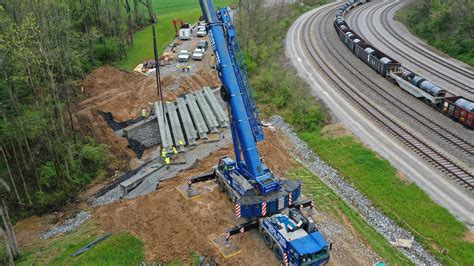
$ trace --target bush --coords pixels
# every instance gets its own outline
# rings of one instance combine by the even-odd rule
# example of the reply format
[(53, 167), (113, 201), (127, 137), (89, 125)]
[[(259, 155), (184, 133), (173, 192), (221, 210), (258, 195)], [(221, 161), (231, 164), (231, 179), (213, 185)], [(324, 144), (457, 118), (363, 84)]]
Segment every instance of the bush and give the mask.
[(474, 21), (474, 14), (472, 10), (474, 7), (474, 2), (460, 0), (446, 1), (437, 1), (431, 0), (426, 2), (430, 5), (427, 12), (422, 0), (418, 0), (398, 12), (397, 17), (401, 20), (417, 35), (433, 46), (439, 49), (447, 54), (474, 67), (474, 49), (472, 49), (474, 42), (474, 34), (472, 28)]

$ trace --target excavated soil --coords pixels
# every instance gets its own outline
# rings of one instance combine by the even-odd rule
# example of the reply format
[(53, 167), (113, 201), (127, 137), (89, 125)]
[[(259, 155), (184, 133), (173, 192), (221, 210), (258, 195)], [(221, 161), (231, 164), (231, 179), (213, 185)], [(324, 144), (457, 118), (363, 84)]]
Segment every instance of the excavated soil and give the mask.
[[(193, 200), (187, 200), (176, 190), (176, 186), (183, 184), (190, 177), (207, 171), (213, 167), (222, 156), (233, 154), (233, 150), (230, 145), (197, 162), (194, 168), (180, 174), (175, 178), (162, 182), (156, 192), (145, 196), (130, 200), (124, 200), (96, 208), (93, 215), (102, 230), (114, 232), (128, 231), (144, 240), (145, 257), (149, 261), (163, 261), (167, 262), (177, 259), (182, 259), (185, 263), (189, 263), (190, 254), (195, 251), (207, 256), (214, 256), (219, 264), (230, 265), (278, 265), (273, 252), (266, 247), (263, 241), (256, 231), (238, 235), (232, 237), (231, 241), (241, 247), (242, 253), (230, 258), (225, 259), (209, 241), (215, 237), (223, 233), (228, 229), (242, 222), (236, 219), (233, 211), (234, 206), (225, 194), (218, 189), (213, 180), (202, 184), (207, 187), (215, 187), (213, 191)], [(298, 165), (287, 153), (285, 146), (289, 142), (281, 135), (266, 129), (266, 140), (259, 148), (262, 154), (266, 155), (266, 163), (277, 175), (282, 176), (290, 169)], [(341, 248), (338, 252), (345, 253), (345, 258), (349, 258), (356, 264), (370, 264), (352, 251), (353, 243), (342, 239), (338, 241)], [(336, 258), (331, 260), (330, 265), (337, 265), (347, 263)]]
[[(161, 183), (158, 190), (151, 194), (131, 200), (125, 200), (97, 208), (94, 212), (94, 216), (103, 230), (112, 232), (129, 231), (142, 239), (145, 243), (145, 254), (148, 261), (169, 261), (179, 258), (186, 261), (195, 250), (207, 256), (215, 256), (218, 262), (223, 263), (223, 258), (210, 241), (230, 228), (242, 222), (235, 218), (233, 203), (229, 201), (227, 196), (217, 188), (195, 200), (187, 200), (176, 190), (176, 186), (183, 184), (190, 177), (205, 172), (214, 167), (220, 158), (233, 153), (233, 148), (229, 146), (216, 152), (205, 158), (198, 161), (195, 167), (178, 175), (177, 177)], [(251, 233), (233, 237), (233, 241), (240, 247), (245, 256), (237, 256), (225, 260), (225, 265), (276, 265), (277, 263), (271, 250), (267, 249), (257, 233)], [(283, 176), (287, 170), (298, 164), (285, 154), (286, 150), (278, 140), (281, 136), (266, 130), (266, 140), (259, 147), (261, 153), (268, 156), (267, 164), (278, 175)], [(215, 187), (214, 182), (210, 181), (205, 186)]]
[[(122, 162), (126, 162), (124, 169), (128, 168), (128, 162), (135, 158), (134, 152), (127, 148), (129, 142), (124, 138), (117, 136), (98, 113), (98, 111), (111, 112), (117, 122), (121, 122), (135, 118), (140, 115), (142, 109), (152, 110), (152, 103), (158, 99), (157, 93), (155, 76), (151, 76), (147, 77), (142, 74), (124, 71), (111, 67), (101, 67), (96, 70), (86, 77), (82, 84), (81, 90), (84, 100), (78, 102), (73, 109), (73, 122), (75, 129), (84, 135), (90, 136), (100, 142), (110, 146), (113, 154), (117, 156)], [(165, 101), (173, 101), (182, 94), (200, 89), (205, 86), (216, 87), (221, 85), (215, 71), (210, 69), (202, 69), (196, 73), (171, 73), (162, 78), (164, 97)]]

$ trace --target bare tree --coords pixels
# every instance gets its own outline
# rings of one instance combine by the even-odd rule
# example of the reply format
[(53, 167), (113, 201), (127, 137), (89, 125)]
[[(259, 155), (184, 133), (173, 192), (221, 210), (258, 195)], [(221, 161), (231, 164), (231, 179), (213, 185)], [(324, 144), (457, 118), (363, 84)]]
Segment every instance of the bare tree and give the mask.
[(133, 35), (132, 30), (133, 26), (132, 21), (131, 8), (129, 0), (124, 0), (123, 3), (125, 9), (127, 14), (128, 33), (130, 39), (129, 42), (130, 46), (133, 46)]
[(155, 15), (153, 11), (152, 4), (150, 0), (144, 0), (146, 1), (140, 0), (139, 1), (145, 6), (146, 6), (149, 16), (151, 24), (152, 23), (156, 23), (156, 19)]
[(18, 203), (22, 203), (22, 201), (19, 194), (13, 177), (11, 172), (7, 158), (4, 150), (3, 146), (0, 146), (0, 150), (3, 156), (5, 163), (10, 179), (11, 182), (16, 196), (18, 201)]
[(8, 214), (7, 208), (4, 201), (2, 199), (2, 204), (0, 207), (0, 215), (2, 218), (3, 223), (8, 241), (9, 250), (10, 250), (12, 258), (15, 259), (19, 258), (20, 254), (18, 244), (15, 233)]

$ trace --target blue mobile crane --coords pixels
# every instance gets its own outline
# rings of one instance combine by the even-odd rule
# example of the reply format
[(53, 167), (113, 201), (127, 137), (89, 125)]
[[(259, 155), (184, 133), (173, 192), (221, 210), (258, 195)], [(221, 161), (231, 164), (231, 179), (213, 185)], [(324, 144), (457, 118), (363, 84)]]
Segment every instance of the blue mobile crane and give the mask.
[(235, 28), (227, 8), (221, 8), (215, 11), (212, 0), (199, 0), (216, 60), (217, 68), (222, 85), (220, 90), (221, 96), (226, 103), (230, 112), (231, 132), (235, 156), (235, 161), (229, 157), (221, 158), (217, 166), (212, 172), (192, 178), (188, 181), (188, 193), (193, 194), (192, 184), (199, 182), (216, 179), (221, 188), (226, 192), (234, 203), (236, 216), (245, 218), (249, 221), (228, 231), (226, 237), (258, 227), (262, 234), (266, 245), (274, 250), (278, 259), (287, 264), (296, 265), (319, 265), (328, 261), (330, 245), (316, 228), (312, 219), (303, 215), (302, 208), (309, 205), (313, 206), (312, 202), (297, 202), (301, 194), (301, 180), (286, 180), (277, 178), (265, 164), (259, 154), (256, 143), (264, 140), (263, 130), (239, 45)]
[(220, 160), (217, 167), (210, 173), (190, 179), (188, 191), (192, 191), (192, 184), (198, 182), (212, 179), (216, 179), (221, 187), (235, 204), (236, 216), (250, 219), (273, 214), (287, 207), (297, 201), (301, 193), (301, 180), (283, 180), (276, 177), (264, 163), (257, 148), (257, 142), (265, 140), (261, 123), (247, 74), (242, 54), (239, 45), (235, 28), (227, 8), (221, 8), (216, 13), (212, 1), (199, 0), (201, 6), (216, 60), (219, 76), (222, 83), (221, 96), (227, 104), (230, 112), (231, 131), (235, 156), (235, 160), (225, 157)]

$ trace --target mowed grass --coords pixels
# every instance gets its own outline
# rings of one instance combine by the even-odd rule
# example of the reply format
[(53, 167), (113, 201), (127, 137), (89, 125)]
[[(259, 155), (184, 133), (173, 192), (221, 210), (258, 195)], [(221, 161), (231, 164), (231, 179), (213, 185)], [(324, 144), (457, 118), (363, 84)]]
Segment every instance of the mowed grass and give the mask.
[(332, 138), (323, 137), (320, 132), (301, 132), (300, 137), (308, 143), (319, 155), (336, 168), (380, 209), (403, 227), (413, 232), (417, 240), (424, 244), (435, 256), (445, 264), (474, 265), (474, 244), (464, 239), (468, 233), (468, 228), (460, 222), (445, 209), (437, 204), (423, 191), (415, 183), (408, 183), (399, 178), (394, 167), (386, 160), (382, 159), (359, 143), (353, 137), (347, 136)]
[(29, 250), (22, 250), (22, 257), (17, 261), (17, 265), (138, 265), (144, 260), (143, 245), (143, 241), (135, 237), (126, 232), (114, 234), (91, 248), (79, 256), (71, 257), (70, 255), (105, 233), (98, 230), (94, 222), (90, 221), (71, 233), (65, 235), (53, 240), (45, 240), (38, 246)]
[(392, 265), (408, 265), (412, 263), (400, 252), (388, 243), (386, 239), (372, 228), (357, 212), (350, 207), (337, 195), (318, 178), (305, 168), (298, 168), (291, 171), (287, 174), (287, 178), (296, 179), (301, 179), (303, 182), (303, 192), (307, 195), (312, 196), (318, 209), (324, 212), (332, 214), (335, 217), (343, 224), (349, 221), (356, 232), (376, 253), (384, 259), (384, 261)]
[[(192, 24), (198, 21), (202, 13), (198, 0), (153, 0), (153, 7), (157, 19), (157, 23), (155, 27), (157, 36), (157, 42), (158, 52), (162, 53), (167, 46), (172, 41), (175, 36), (175, 30), (171, 20), (176, 18), (180, 18), (184, 21)], [(127, 59), (122, 60), (117, 62), (116, 65), (120, 68), (128, 70), (133, 70), (137, 65), (145, 60), (149, 60), (154, 57), (153, 44), (152, 25), (145, 27), (134, 34), (134, 46), (127, 49)], [(214, 0), (215, 8), (227, 6), (234, 1), (228, 0)]]

